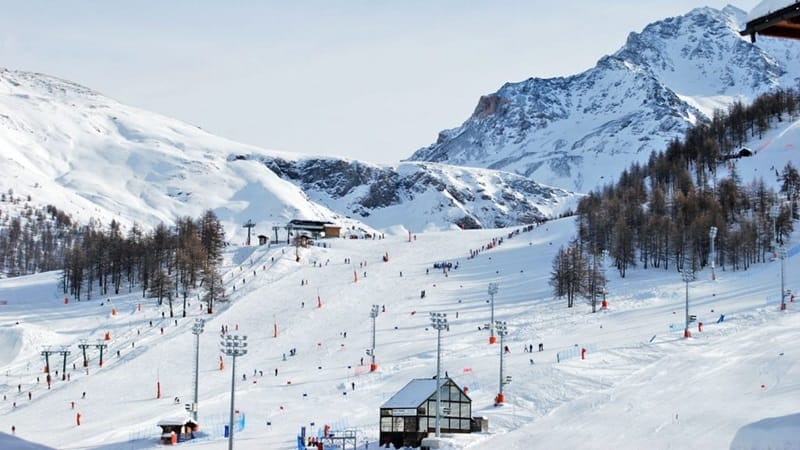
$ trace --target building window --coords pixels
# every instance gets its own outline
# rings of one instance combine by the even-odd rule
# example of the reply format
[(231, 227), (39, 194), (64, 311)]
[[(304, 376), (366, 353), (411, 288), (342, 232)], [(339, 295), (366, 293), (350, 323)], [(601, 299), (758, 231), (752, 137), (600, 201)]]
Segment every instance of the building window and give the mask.
[(450, 395), (449, 399), (453, 401), (457, 401), (461, 400), (461, 392), (456, 386), (452, 385), (450, 387)]
[(436, 405), (435, 398), (433, 399), (428, 401), (426, 410), (428, 411), (428, 415), (431, 416), (435, 416), (436, 412)]
[(392, 417), (381, 417), (380, 424), (380, 428), (381, 432), (391, 432), (392, 430)]

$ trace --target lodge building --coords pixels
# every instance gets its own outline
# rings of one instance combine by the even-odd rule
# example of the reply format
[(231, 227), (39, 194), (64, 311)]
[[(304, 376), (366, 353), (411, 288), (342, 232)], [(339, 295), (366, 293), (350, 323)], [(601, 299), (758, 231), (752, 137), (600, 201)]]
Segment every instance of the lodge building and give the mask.
[[(436, 391), (437, 379), (413, 379), (380, 407), (380, 423), (379, 442), (382, 446), (390, 442), (397, 448), (404, 446), (419, 447), (422, 439), (435, 431)], [(440, 404), (441, 408), (440, 419), (440, 432), (445, 433), (470, 433), (476, 429), (475, 421), (471, 416), (471, 400), (461, 388), (450, 378), (444, 378), (441, 385)]]

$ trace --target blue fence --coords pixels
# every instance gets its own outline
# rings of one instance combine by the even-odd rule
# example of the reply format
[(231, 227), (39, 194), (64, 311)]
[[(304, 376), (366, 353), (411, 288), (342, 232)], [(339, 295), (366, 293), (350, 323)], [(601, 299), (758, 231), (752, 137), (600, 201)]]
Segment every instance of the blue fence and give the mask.
[(582, 349), (586, 349), (586, 353), (592, 353), (597, 351), (597, 347), (595, 344), (591, 344), (581, 345), (575, 344), (575, 346), (565, 350), (559, 351), (557, 354), (557, 362), (563, 362), (567, 360), (575, 358), (580, 357)]

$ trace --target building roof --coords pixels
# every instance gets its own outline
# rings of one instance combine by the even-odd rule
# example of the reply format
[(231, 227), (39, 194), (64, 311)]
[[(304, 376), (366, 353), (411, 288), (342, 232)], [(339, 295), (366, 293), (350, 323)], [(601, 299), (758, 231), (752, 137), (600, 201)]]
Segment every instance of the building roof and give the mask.
[(294, 227), (301, 226), (316, 226), (321, 227), (327, 225), (332, 225), (332, 222), (328, 221), (302, 220), (304, 219), (294, 219), (289, 221), (288, 223)]
[(159, 421), (156, 426), (181, 426), (189, 424), (196, 425), (196, 422), (191, 418), (173, 417), (171, 418), (166, 418)]
[[(381, 406), (381, 408), (416, 408), (423, 404), (428, 399), (436, 393), (436, 378), (425, 378), (423, 379), (413, 379), (405, 386)], [(450, 378), (443, 378), (442, 383), (443, 386), (450, 383), (458, 387)]]
[(751, 35), (751, 41), (755, 42), (756, 34), (767, 36), (800, 39), (800, 1), (792, 0), (762, 0), (748, 15), (745, 29), (740, 32), (741, 35)]

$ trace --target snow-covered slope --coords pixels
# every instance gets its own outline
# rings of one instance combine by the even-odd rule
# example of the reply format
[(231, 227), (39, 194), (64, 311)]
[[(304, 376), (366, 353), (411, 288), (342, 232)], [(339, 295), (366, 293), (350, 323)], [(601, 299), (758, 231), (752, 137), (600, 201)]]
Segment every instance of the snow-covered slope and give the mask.
[(198, 217), (205, 209), (214, 209), (229, 231), (237, 229), (248, 219), (284, 221), (288, 217), (334, 219), (338, 214), (308, 200), (302, 191), (255, 163), (228, 164), (225, 156), (232, 151), (259, 151), (254, 148), (219, 138), (182, 122), (121, 104), (88, 89), (59, 79), (38, 74), (4, 70), (0, 74), (0, 145), (3, 161), (0, 167), (0, 189), (39, 204), (53, 204), (73, 215), (80, 224), (94, 217), (107, 224), (112, 218), (124, 224), (135, 222), (150, 226), (185, 216)]
[(721, 10), (698, 8), (683, 16), (666, 19), (649, 25), (640, 33), (631, 33), (624, 47), (614, 54), (601, 58), (594, 68), (570, 77), (546, 79), (533, 78), (517, 83), (508, 83), (495, 93), (481, 97), (473, 115), (459, 127), (441, 132), (436, 143), (413, 154), (410, 159), (513, 171), (546, 184), (584, 192), (611, 181), (634, 161), (645, 162), (653, 150), (665, 150), (668, 141), (682, 137), (688, 127), (711, 116), (715, 108), (724, 108), (736, 100), (748, 101), (779, 86), (796, 86), (800, 71), (800, 48), (791, 42), (765, 38), (754, 45), (737, 34), (743, 25), (745, 12), (730, 6)]
[[(469, 387), (473, 415), (489, 418), (489, 432), (453, 436), (445, 448), (527, 450), (532, 448), (647, 449), (691, 448), (730, 449), (800, 448), (799, 354), (796, 348), (800, 303), (790, 301), (786, 312), (778, 311), (781, 264), (778, 259), (737, 272), (718, 268), (716, 281), (705, 268), (689, 286), (690, 310), (705, 325), (701, 333), (693, 323), (691, 340), (682, 338), (686, 286), (676, 271), (629, 270), (625, 279), (607, 265), (609, 310), (594, 314), (584, 301), (569, 310), (564, 299), (554, 299), (548, 282), (553, 255), (575, 235), (575, 219), (560, 219), (521, 232), (516, 229), (424, 231), (409, 241), (405, 233), (376, 240), (332, 239), (323, 247), (301, 248), (299, 264), (293, 247), (226, 247), (223, 279), (230, 300), (209, 316), (191, 295), (185, 319), (179, 303), (172, 319), (166, 304), (160, 308), (139, 292), (64, 304), (58, 272), (0, 280), (0, 395), (0, 448), (29, 448), (5, 435), (15, 425), (17, 437), (59, 449), (158, 449), (158, 420), (182, 415), (192, 396), (193, 320), (206, 318), (205, 331), (200, 337), (199, 439), (187, 445), (203, 450), (226, 448), (223, 430), (230, 409), (231, 360), (219, 371), (219, 331), (224, 324), (230, 333), (248, 335), (249, 353), (236, 361), (236, 408), (246, 415), (245, 428), (235, 432), (237, 450), (292, 450), (301, 426), (314, 436), (328, 423), (336, 432), (345, 428), (357, 431), (359, 450), (376, 449), (380, 406), (411, 379), (435, 374), (436, 337), (429, 325), (428, 312), (447, 312), (451, 328), (442, 335), (442, 367), (459, 385)], [(773, 173), (800, 152), (800, 121), (785, 121), (748, 145), (756, 155), (736, 162), (743, 181), (762, 178), (772, 187), (778, 182)], [(504, 354), (504, 374), (512, 377), (503, 408), (492, 405), (498, 389), (499, 346), (488, 344), (488, 331), (480, 329), (490, 318), (487, 286), (498, 282), (494, 318), (508, 322), (510, 354)], [(51, 390), (44, 385), (41, 351), (47, 346), (70, 349), (66, 382), (56, 378)], [(789, 239), (784, 287), (796, 293), (800, 287), (798, 232)], [(95, 342), (110, 332), (103, 368), (98, 367), (98, 350), (90, 347), (88, 371), (81, 367), (80, 341)], [(386, 306), (376, 319), (376, 372), (369, 371), (372, 332), (369, 311), (373, 305)], [(447, 273), (432, 267), (442, 260), (459, 264)], [(61, 359), (55, 356), (50, 365), (60, 370)], [(523, 352), (524, 345), (534, 345), (534, 354)], [(579, 348), (587, 348), (587, 358), (581, 361)], [(47, 432), (41, 431), (42, 418), (47, 417)]]
[[(429, 326), (428, 312), (446, 312), (451, 327), (442, 334), (442, 370), (470, 392), (473, 416), (487, 416), (490, 432), (453, 436), (445, 448), (527, 450), (533, 448), (652, 449), (683, 448), (797, 448), (800, 428), (797, 423), (800, 367), (796, 339), (800, 318), (797, 302), (782, 313), (769, 299), (778, 289), (779, 262), (752, 266), (746, 273), (720, 272), (714, 282), (706, 269), (690, 284), (691, 310), (705, 324), (703, 332), (683, 340), (684, 285), (678, 272), (631, 270), (623, 280), (608, 266), (610, 310), (593, 314), (584, 302), (569, 310), (564, 300), (553, 298), (547, 281), (553, 255), (574, 233), (574, 220), (564, 219), (521, 232), (494, 230), (422, 232), (412, 242), (398, 235), (379, 240), (332, 240), (329, 246), (300, 249), (301, 262), (295, 262), (293, 247), (228, 247), (224, 279), (231, 300), (210, 316), (192, 299), (184, 319), (178, 304), (175, 318), (138, 293), (64, 304), (56, 273), (0, 280), (0, 372), (2, 433), (14, 425), (18, 437), (60, 449), (159, 449), (157, 421), (186, 414), (183, 405), (192, 401), (194, 319), (207, 319), (200, 341), (199, 421), (202, 433), (190, 448), (226, 449), (223, 428), (228, 419), (232, 368), (230, 357), (219, 370), (219, 331), (224, 324), (230, 333), (248, 336), (249, 354), (236, 359), (236, 409), (246, 416), (246, 426), (235, 433), (235, 448), (242, 450), (292, 450), (301, 427), (314, 437), (327, 423), (339, 435), (344, 428), (357, 431), (359, 450), (376, 449), (380, 406), (411, 379), (432, 377), (436, 369), (436, 333)], [(494, 318), (509, 322), (503, 373), (513, 379), (504, 388), (506, 405), (494, 408), (500, 347), (488, 343), (488, 331), (479, 329), (491, 317), (486, 286), (498, 282)], [(66, 382), (56, 376), (51, 390), (45, 386), (41, 349), (69, 347)], [(89, 348), (89, 370), (81, 368), (80, 339), (95, 342), (109, 331), (104, 367), (98, 367), (98, 349)], [(370, 307), (382, 305), (376, 321), (376, 372), (369, 372), (371, 339)], [(786, 263), (787, 287), (796, 291), (800, 265), (794, 251)], [(459, 264), (447, 274), (431, 266), (441, 260)], [(483, 248), (495, 238), (503, 242), (468, 259), (469, 251)], [(61, 371), (61, 358), (55, 355), (50, 366)], [(581, 361), (580, 347), (589, 350)], [(522, 349), (533, 344), (534, 354)]]
[[(52, 204), (73, 215), (80, 224), (94, 218), (108, 224), (112, 218), (125, 225), (135, 221), (148, 226), (186, 216), (198, 217), (206, 208), (214, 210), (234, 239), (241, 242), (242, 224), (251, 219), (257, 223), (256, 233), (270, 234), (271, 228), (293, 218), (332, 220), (346, 227), (365, 220), (381, 227), (401, 224), (411, 229), (456, 226), (505, 226), (556, 216), (574, 204), (574, 194), (544, 187), (512, 175), (483, 170), (444, 168), (439, 165), (408, 165), (398, 170), (332, 158), (314, 157), (302, 158), (286, 153), (268, 151), (223, 139), (176, 120), (121, 104), (86, 88), (45, 75), (5, 70), (0, 71), (0, 145), (3, 161), (0, 165), (0, 191), (40, 204)], [(278, 176), (272, 169), (279, 169), (282, 176), (312, 167), (322, 170), (308, 171), (304, 177)], [(354, 177), (351, 168), (369, 168), (376, 176)], [(325, 186), (348, 186), (345, 199)], [(400, 184), (417, 184), (400, 192)], [(318, 191), (300, 189), (316, 186)]]

